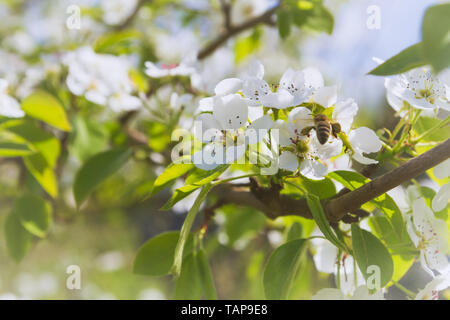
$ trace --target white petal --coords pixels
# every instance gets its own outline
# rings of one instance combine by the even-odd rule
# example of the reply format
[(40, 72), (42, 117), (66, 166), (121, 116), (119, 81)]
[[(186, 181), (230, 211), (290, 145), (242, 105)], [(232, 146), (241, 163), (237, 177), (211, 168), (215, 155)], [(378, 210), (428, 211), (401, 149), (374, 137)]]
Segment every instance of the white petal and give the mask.
[(450, 197), (450, 183), (446, 183), (448, 184), (443, 185), (432, 200), (432, 207), (433, 211), (438, 212), (442, 210), (448, 206), (448, 204)]
[(213, 115), (208, 113), (203, 113), (196, 118), (195, 135), (198, 138), (203, 142), (210, 142), (217, 141), (223, 136), (220, 130), (221, 128), (220, 124), (218, 123)]
[(241, 79), (235, 78), (229, 78), (221, 81), (217, 84), (214, 90), (216, 95), (225, 95), (237, 93), (241, 89), (243, 85), (243, 81)]
[(294, 172), (295, 171), (297, 170), (298, 166), (298, 159), (296, 155), (290, 152), (286, 151), (280, 155), (279, 160), (279, 168)]
[(300, 168), (301, 174), (310, 179), (316, 180), (321, 179), (327, 174), (327, 167), (323, 164), (315, 160), (308, 159), (304, 159), (300, 164)]
[(0, 115), (7, 117), (14, 118), (20, 118), (25, 116), (25, 112), (21, 109), (20, 105), (16, 99), (8, 95), (4, 94), (0, 94)]
[(225, 155), (223, 146), (219, 144), (215, 143), (211, 143), (204, 146), (202, 150), (197, 152), (193, 154), (192, 160), (195, 166), (203, 170), (211, 170), (215, 169), (219, 165), (225, 163), (224, 159), (224, 155)]
[(349, 134), (349, 140), (353, 147), (361, 152), (370, 153), (379, 151), (382, 147), (381, 141), (378, 137), (374, 131), (366, 127), (362, 127), (352, 130)]
[(288, 91), (283, 89), (280, 89), (276, 92), (270, 92), (266, 95), (262, 101), (261, 101), (264, 106), (272, 108), (280, 109), (284, 109), (293, 105), (293, 97)]
[(200, 100), (199, 99), (199, 103), (198, 112), (213, 111), (214, 101), (214, 97), (208, 97)]
[(258, 60), (253, 60), (250, 65), (248, 72), (247, 71), (248, 76), (253, 77), (260, 79), (262, 79), (264, 76), (264, 65)]
[(309, 126), (314, 126), (314, 121), (312, 117), (311, 111), (307, 108), (303, 107), (298, 107), (293, 109), (292, 109), (288, 117), (288, 123), (292, 123), (294, 128), (298, 130), (300, 134), (301, 130)]
[(221, 125), (222, 129), (237, 129), (242, 127), (247, 123), (248, 113), (248, 107), (242, 97), (238, 94), (232, 94), (220, 97), (216, 97), (215, 102), (214, 100), (213, 114), (215, 118)]
[(353, 122), (353, 117), (357, 114), (358, 110), (358, 106), (354, 100), (350, 98), (344, 101), (341, 101), (336, 104), (334, 108), (332, 117), (334, 121), (338, 122), (341, 126), (342, 131), (347, 133), (350, 129)]
[(352, 157), (353, 159), (362, 164), (366, 165), (373, 164), (377, 164), (378, 162), (378, 161), (364, 156), (363, 154), (356, 152), (352, 155)]
[(323, 87), (316, 90), (310, 100), (321, 105), (326, 108), (330, 107), (331, 106), (336, 103), (337, 99), (337, 86), (329, 86), (327, 87)]
[(407, 219), (406, 224), (407, 232), (410, 238), (416, 247), (418, 247), (420, 242), (420, 239), (417, 234), (414, 228), (414, 226), (412, 220), (412, 216), (409, 216)]
[(315, 89), (317, 89), (324, 86), (324, 80), (322, 75), (319, 70), (313, 67), (309, 67), (302, 70), (306, 87), (311, 87)]
[(242, 89), (242, 93), (247, 100), (248, 106), (260, 106), (265, 97), (272, 91), (266, 81), (252, 77), (244, 81)]
[(447, 159), (447, 160), (437, 165), (433, 170), (434, 175), (439, 179), (444, 179), (450, 176), (450, 159)]

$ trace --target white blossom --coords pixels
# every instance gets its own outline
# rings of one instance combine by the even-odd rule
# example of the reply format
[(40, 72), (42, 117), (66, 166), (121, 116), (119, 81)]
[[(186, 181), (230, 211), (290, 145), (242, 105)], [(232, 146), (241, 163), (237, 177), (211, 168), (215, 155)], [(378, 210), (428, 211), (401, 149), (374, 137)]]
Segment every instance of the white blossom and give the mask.
[(25, 116), (24, 110), (23, 112), (18, 101), (7, 93), (8, 83), (5, 79), (0, 79), (0, 115), (11, 118), (20, 118)]
[(418, 198), (413, 201), (412, 208), (412, 215), (409, 216), (407, 222), (407, 231), (413, 243), (420, 251), (420, 262), (425, 271), (433, 277), (435, 276), (432, 270), (436, 270), (441, 274), (449, 272), (450, 268), (447, 256), (448, 250), (448, 229), (445, 221), (435, 218), (434, 214), (431, 209), (427, 206), (424, 198)]
[(431, 71), (425, 68), (417, 68), (405, 73), (385, 80), (385, 86), (387, 90), (387, 99), (390, 105), (397, 111), (402, 110), (404, 101), (405, 101), (415, 108), (424, 110), (431, 109), (443, 109), (449, 111), (450, 109), (450, 103), (448, 90), (448, 86), (444, 85), (439, 77), (434, 77), (431, 73)]
[(352, 296), (347, 296), (338, 289), (334, 288), (325, 288), (318, 291), (312, 298), (312, 300), (385, 300), (382, 292), (378, 291), (372, 294), (369, 293), (369, 289), (364, 285), (357, 288)]
[(103, 20), (106, 24), (113, 25), (117, 25), (122, 23), (132, 14), (136, 7), (138, 0), (102, 0), (101, 5), (103, 12)]

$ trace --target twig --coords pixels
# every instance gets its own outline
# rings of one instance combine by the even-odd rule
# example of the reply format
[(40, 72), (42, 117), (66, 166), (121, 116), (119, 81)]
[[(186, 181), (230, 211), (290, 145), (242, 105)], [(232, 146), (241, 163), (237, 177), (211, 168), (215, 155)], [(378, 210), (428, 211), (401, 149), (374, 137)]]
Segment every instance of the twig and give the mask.
[(212, 53), (226, 42), (230, 38), (261, 23), (268, 23), (270, 26), (272, 23), (271, 16), (276, 12), (280, 5), (278, 4), (272, 8), (261, 15), (251, 19), (241, 24), (235, 26), (231, 25), (226, 31), (221, 34), (202, 49), (198, 54), (197, 59), (201, 60), (212, 54)]
[[(393, 170), (385, 174), (374, 179), (356, 190), (348, 192), (340, 192), (337, 196), (330, 199), (322, 200), (322, 204), (327, 215), (328, 220), (333, 223), (341, 220), (349, 213), (357, 213), (361, 206), (365, 203), (383, 194), (397, 186), (423, 173), (429, 169), (446, 160), (450, 157), (450, 139), (447, 140), (434, 148), (415, 158), (414, 158)], [(230, 184), (217, 185), (212, 191), (216, 194), (226, 198), (226, 202), (244, 206), (252, 207), (266, 214), (269, 218), (276, 219), (277, 217), (289, 215), (297, 215), (305, 218), (312, 219), (311, 213), (304, 198), (300, 199), (294, 199), (287, 195), (282, 194), (272, 188), (265, 188), (253, 185), (250, 191), (242, 190), (244, 189), (237, 190)]]

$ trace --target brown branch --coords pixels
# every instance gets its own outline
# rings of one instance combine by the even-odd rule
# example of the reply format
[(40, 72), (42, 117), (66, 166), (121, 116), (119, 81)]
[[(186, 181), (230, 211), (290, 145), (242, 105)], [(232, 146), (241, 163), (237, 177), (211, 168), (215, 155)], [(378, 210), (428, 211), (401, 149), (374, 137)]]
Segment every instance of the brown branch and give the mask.
[(276, 12), (280, 5), (278, 4), (272, 8), (261, 15), (251, 19), (241, 24), (235, 26), (231, 25), (221, 34), (202, 49), (198, 54), (197, 59), (201, 60), (212, 54), (212, 53), (226, 42), (230, 38), (261, 23), (266, 23), (270, 25), (272, 24), (271, 16)]
[(139, 1), (133, 11), (127, 18), (123, 23), (114, 27), (115, 31), (120, 31), (125, 29), (131, 25), (131, 24), (134, 20), (139, 12), (139, 11), (145, 3), (149, 1), (150, 0), (139, 0)]
[(225, 30), (229, 30), (232, 28), (231, 15), (231, 5), (229, 1), (230, 0), (220, 0), (221, 9), (224, 17), (224, 22)]
[[(330, 222), (336, 222), (342, 220), (349, 222), (353, 221), (352, 217), (347, 214), (351, 213), (358, 217), (365, 216), (360, 210), (361, 205), (381, 195), (405, 182), (410, 180), (442, 162), (446, 160), (450, 157), (450, 139), (449, 139), (421, 155), (409, 161), (395, 169), (385, 174), (374, 179), (356, 190), (340, 192), (335, 197), (321, 201)], [(279, 194), (279, 189), (273, 187), (267, 188), (259, 187), (253, 183), (252, 187), (248, 190), (242, 189), (236, 190), (232, 184), (224, 185), (220, 185), (212, 191), (221, 197), (225, 197), (226, 203), (252, 207), (262, 212), (272, 219), (282, 216), (291, 215), (298, 215), (312, 220), (312, 216), (305, 199), (295, 199), (283, 194)]]

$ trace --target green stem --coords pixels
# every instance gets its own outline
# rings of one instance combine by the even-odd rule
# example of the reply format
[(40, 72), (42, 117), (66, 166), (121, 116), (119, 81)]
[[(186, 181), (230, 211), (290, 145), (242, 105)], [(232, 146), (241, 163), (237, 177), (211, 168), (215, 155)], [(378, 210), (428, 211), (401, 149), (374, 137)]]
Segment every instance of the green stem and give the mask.
[(403, 292), (409, 297), (413, 299), (416, 297), (416, 294), (399, 283), (395, 281), (392, 281), (392, 282), (397, 288)]

